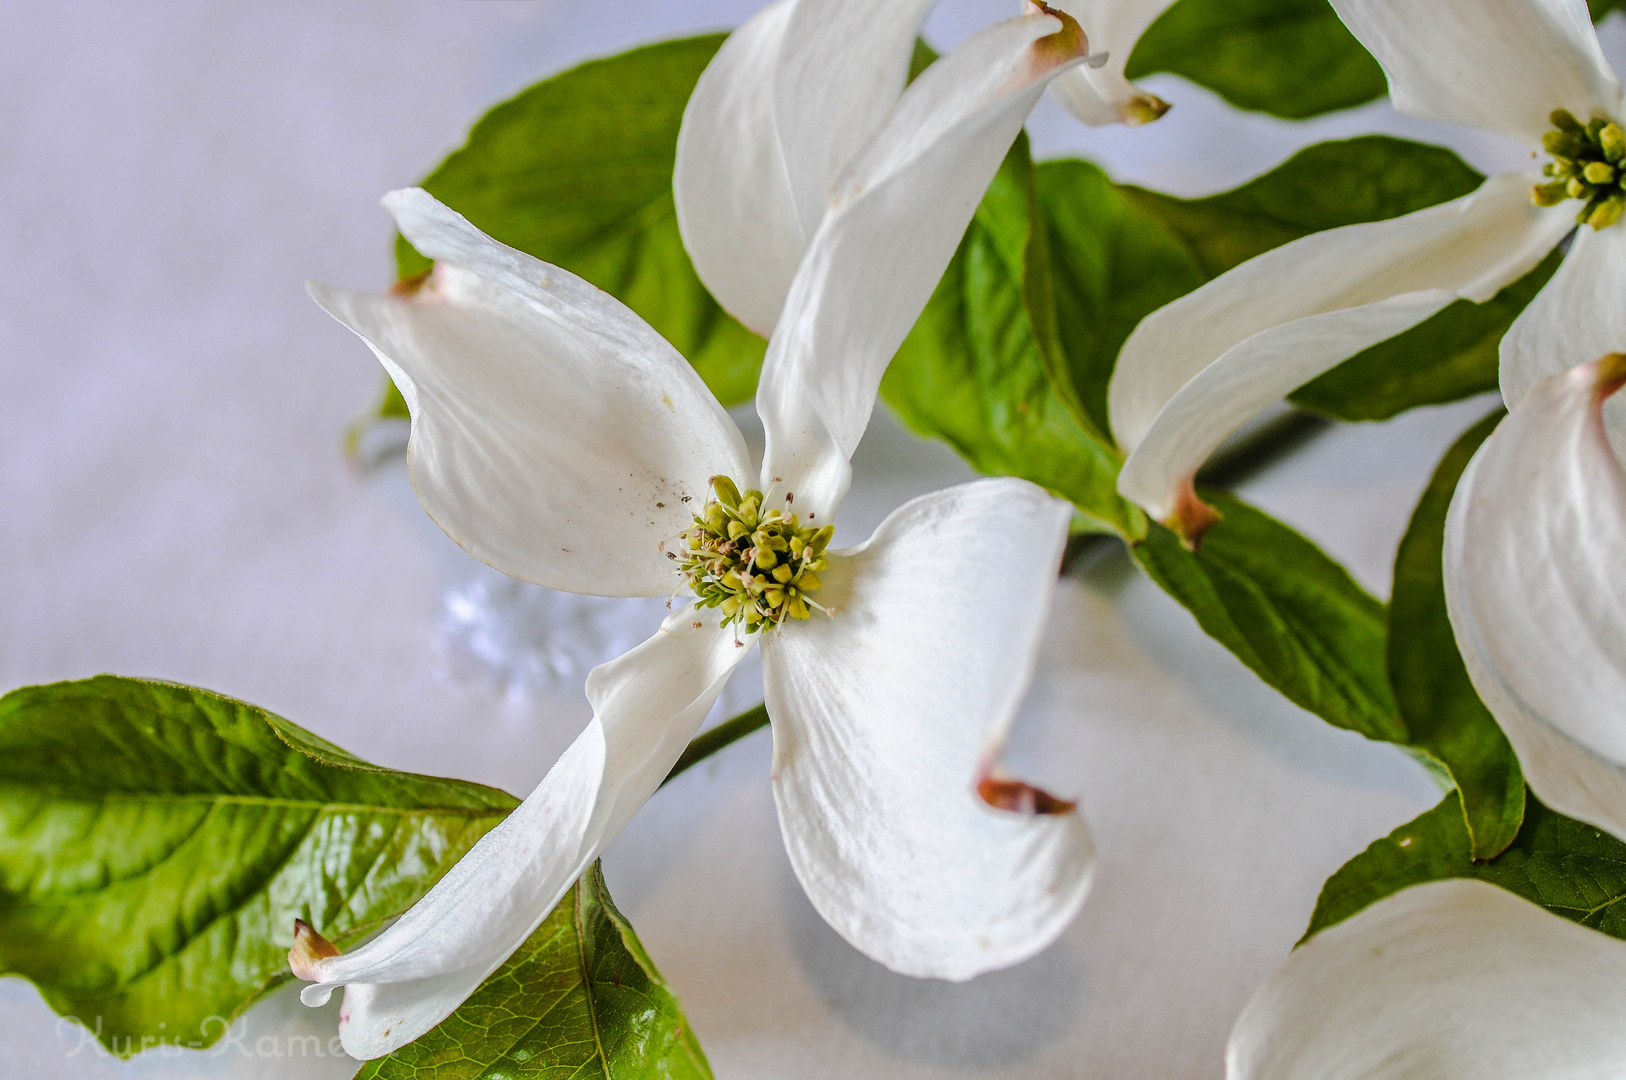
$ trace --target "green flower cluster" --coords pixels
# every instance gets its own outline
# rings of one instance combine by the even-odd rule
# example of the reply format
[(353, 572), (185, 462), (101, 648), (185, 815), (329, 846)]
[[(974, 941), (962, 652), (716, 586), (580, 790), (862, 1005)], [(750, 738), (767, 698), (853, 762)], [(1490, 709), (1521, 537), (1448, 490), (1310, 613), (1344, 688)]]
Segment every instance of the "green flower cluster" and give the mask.
[(796, 514), (787, 515), (777, 508), (764, 510), (764, 494), (750, 489), (743, 496), (730, 478), (718, 475), (711, 480), (714, 497), (695, 518), (693, 526), (679, 536), (684, 550), (667, 554), (676, 561), (703, 608), (719, 608), (724, 612), (723, 626), (742, 622), (748, 632), (777, 627), (785, 618), (808, 619), (812, 608), (825, 610), (807, 596), (823, 586), (818, 574), (828, 566), (824, 552), (833, 534), (833, 526), (801, 528)]
[(1626, 186), (1622, 183), (1626, 158), (1626, 133), (1617, 122), (1597, 117), (1584, 126), (1570, 111), (1559, 109), (1549, 115), (1555, 129), (1544, 135), (1543, 144), (1554, 159), (1544, 167), (1544, 174), (1554, 179), (1533, 188), (1532, 199), (1539, 206), (1552, 206), (1568, 199), (1584, 199), (1584, 205), (1577, 218), (1578, 223), (1600, 229), (1615, 223), (1626, 209)]

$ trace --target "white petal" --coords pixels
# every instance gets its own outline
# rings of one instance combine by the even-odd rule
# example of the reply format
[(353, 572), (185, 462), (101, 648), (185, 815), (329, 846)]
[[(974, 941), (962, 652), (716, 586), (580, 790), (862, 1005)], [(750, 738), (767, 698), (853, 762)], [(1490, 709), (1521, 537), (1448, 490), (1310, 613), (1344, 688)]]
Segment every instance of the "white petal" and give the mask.
[(1365, 348), (1417, 324), (1458, 297), (1483, 302), (1533, 267), (1570, 228), (1571, 214), (1561, 208), (1537, 209), (1529, 201), (1530, 178), (1510, 174), (1491, 178), (1470, 196), (1394, 219), (1315, 233), (1251, 259), (1140, 322), (1122, 350), (1108, 391), (1114, 437), (1131, 453), (1119, 478), (1119, 491), (1162, 520), (1180, 508), (1196, 470), (1219, 443), (1266, 405)]
[(1490, 884), (1454, 879), (1418, 885), (1383, 900), (1299, 947), (1260, 987), (1234, 1027), (1227, 1052), (1227, 1080), (1616, 1080), (1626, 1053), (1626, 944), (1561, 918)]
[(413, 295), (374, 295), (312, 284), (316, 302), (368, 342), (400, 389), (413, 416), (409, 453), (412, 482), (429, 515), (468, 552), (505, 573), (552, 588), (603, 595), (657, 595), (671, 592), (676, 581), (658, 546), (690, 523), (684, 498), (703, 499), (711, 475), (746, 476), (749, 459), (737, 428), (686, 360), (619, 301), (566, 272), (495, 242), (419, 189), (391, 193), (385, 201), (408, 240), (438, 263), (433, 278)]
[(882, 373), (929, 299), (991, 179), (1049, 78), (1082, 58), (1082, 35), (1054, 16), (1033, 15), (990, 26), (926, 70), (907, 90), (881, 129), (832, 188), (830, 210), (801, 265), (767, 353), (757, 399), (768, 439), (763, 479), (778, 477), (819, 520), (828, 520), (851, 478), (848, 460), (869, 419)]
[[(889, 517), (865, 546), (835, 555), (818, 598), (834, 615), (788, 625), (763, 645), (765, 691), (774, 731), (774, 789), (789, 859), (814, 905), (833, 927), (865, 954), (904, 974), (959, 980), (1024, 960), (1049, 944), (1074, 916), (1088, 888), (1094, 853), (1083, 820), (1067, 803), (1040, 814), (996, 809), (977, 794), (980, 781), (993, 778), (1004, 739), (1029, 682), (1046, 619), (1071, 509), (1023, 480), (977, 481), (912, 501)], [(1004, 780), (1005, 792), (1039, 799), (1041, 792)]]
[(1550, 807), (1626, 837), (1626, 636), (1626, 480), (1604, 434), (1600, 402), (1626, 378), (1626, 362), (1616, 359), (1584, 365), (1537, 383), (1480, 449), (1453, 496), (1445, 532), (1445, 586), (1452, 624), (1474, 685), (1514, 745), (1530, 786)]
[(1093, 126), (1115, 123), (1139, 124), (1158, 119), (1168, 108), (1166, 103), (1130, 83), (1124, 76), (1126, 64), (1143, 32), (1172, 4), (1174, 0), (1060, 0), (1052, 5), (1073, 15), (1088, 36), (1092, 63), (1068, 71), (1053, 81), (1049, 92), (1080, 121)]
[(1384, 66), (1395, 108), (1410, 115), (1477, 126), (1536, 145), (1551, 126), (1548, 115), (1555, 109), (1566, 108), (1584, 122), (1597, 115), (1619, 118), (1621, 88), (1600, 50), (1585, 0), (1331, 0), (1341, 19)]
[(323, 1005), (336, 986), (347, 986), (339, 1030), (347, 1053), (362, 1060), (382, 1056), (422, 1035), (448, 1016), (533, 932), (576, 879), (658, 787), (684, 749), (747, 649), (736, 647), (732, 631), (718, 629), (716, 613), (703, 616), (683, 610), (650, 640), (591, 673), (586, 688), (596, 716), (516, 812), (483, 838), (423, 899), (380, 935), (354, 951), (318, 961), (303, 973), (320, 978), (300, 993), (306, 1005)]
[(797, 0), (774, 81), (773, 98), (775, 121), (803, 235), (813, 237), (826, 211), (829, 185), (876, 131), (904, 90), (916, 38), (923, 18), (936, 0)]
[(1500, 344), (1500, 372), (1503, 397), (1511, 405), (1516, 405), (1537, 381), (1615, 351), (1626, 351), (1626, 245), (1626, 228), (1612, 226), (1599, 230), (1579, 228), (1573, 244), (1556, 274), (1517, 318)]
[(679, 134), (673, 185), (678, 224), (686, 249), (702, 281), (725, 310), (764, 338), (771, 334), (811, 230), (804, 234), (796, 213), (774, 117), (773, 85), (786, 29), (798, 0), (777, 0), (733, 32), (704, 71), (686, 107)]

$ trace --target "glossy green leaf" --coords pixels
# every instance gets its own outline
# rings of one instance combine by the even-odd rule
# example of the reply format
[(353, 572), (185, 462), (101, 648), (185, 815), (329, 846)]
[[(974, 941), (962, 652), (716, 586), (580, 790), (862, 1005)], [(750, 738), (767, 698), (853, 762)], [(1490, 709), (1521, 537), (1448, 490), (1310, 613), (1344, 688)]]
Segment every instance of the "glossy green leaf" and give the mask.
[[(1103, 436), (1080, 423), (1053, 387), (1037, 344), (1023, 289), (1048, 287), (1028, 281), (1029, 224), (1034, 202), (1033, 168), (1024, 136), (1006, 158), (929, 304), (885, 374), (881, 395), (903, 422), (918, 433), (946, 441), (981, 473), (1024, 477), (1072, 501), (1097, 529), (1133, 538), (1144, 530), (1144, 515), (1115, 492), (1120, 455)], [(1033, 259), (1042, 274), (1045, 259)]]
[(1473, 687), (1459, 653), (1446, 608), (1442, 562), (1445, 520), (1457, 482), (1473, 455), (1501, 419), (1501, 411), (1469, 429), (1447, 452), (1421, 497), (1397, 551), (1389, 613), (1388, 672), (1397, 703), (1410, 731), (1412, 743), (1444, 765), (1460, 791), (1475, 858), (1485, 859), (1495, 855), (1511, 844), (1523, 818), (1524, 782), (1516, 754)]
[(1038, 164), (1035, 178), (1040, 216), (1046, 226), (1029, 252), (1042, 252), (1049, 272), (1039, 265), (1029, 266), (1034, 283), (1049, 282), (1049, 297), (1031, 296), (1029, 306), (1042, 348), (1055, 382), (1085, 422), (1108, 442), (1107, 387), (1118, 352), (1134, 327), (1148, 314), (1202, 284), (1205, 277), (1184, 246), (1155, 217), (1110, 180), (1099, 167), (1081, 160), (1058, 160)]
[(1265, 251), (1317, 231), (1357, 223), (1392, 218), (1470, 193), (1484, 178), (1448, 149), (1386, 136), (1374, 135), (1316, 144), (1299, 151), (1272, 170), (1230, 191), (1195, 199), (1183, 199), (1136, 187), (1125, 187), (1125, 193), (1179, 236), (1207, 277), (1216, 276)]
[(1187, 551), (1172, 531), (1154, 523), (1144, 541), (1133, 549), (1135, 558), (1154, 580), (1193, 613), (1202, 629), (1233, 652), (1249, 668), (1294, 703), (1336, 725), (1382, 741), (1407, 742), (1408, 731), (1389, 688), (1385, 667), (1385, 608), (1314, 544), (1275, 519), (1224, 493), (1204, 489), (1201, 497), (1221, 512), (1223, 518), (1205, 534), (1199, 552)]
[(711, 1070), (676, 1001), (627, 922), (613, 904), (596, 861), (525, 944), (448, 1019), (417, 1041), (364, 1067), (357, 1080), (471, 1080), (500, 1077), (504, 1080), (645, 1080), (710, 1080)]
[(1216, 93), (1235, 106), (1296, 120), (1367, 103), (1388, 93), (1384, 74), (1380, 66), (1342, 23), (1326, 0), (1179, 0), (1148, 28), (1130, 57), (1127, 73), (1132, 80), (1163, 72), (1179, 75)]
[(205, 690), (104, 675), (87, 680), (19, 689), (0, 699), (0, 971), (29, 978), (57, 1012), (78, 1017), (119, 1055), (159, 1042), (203, 1045), (223, 1036), (226, 1022), (285, 979), (293, 920), (302, 917), (340, 945), (356, 941), (408, 907), (518, 802), (504, 792), (469, 783), (394, 772), (366, 764), (273, 714)]
[(1324, 885), (1304, 938), (1350, 917), (1379, 900), (1412, 885), (1449, 878), (1471, 878), (1497, 885), (1561, 916), (1626, 940), (1626, 844), (1597, 828), (1556, 813), (1528, 792), (1523, 824), (1509, 848), (1486, 863), (1474, 861), (1458, 793), (1452, 792), (1437, 806), (1374, 843), (1338, 870)]
[[(684, 107), (700, 74), (722, 42), (724, 34), (661, 42), (580, 66), (536, 84), (490, 110), (472, 129), (466, 142), (422, 181), (422, 186), (494, 238), (583, 277), (627, 304), (689, 359), (724, 405), (746, 400), (753, 394), (766, 344), (725, 313), (700, 283), (680, 239), (672, 190), (677, 137)], [(399, 276), (419, 273), (430, 264), (403, 240), (397, 242)]]

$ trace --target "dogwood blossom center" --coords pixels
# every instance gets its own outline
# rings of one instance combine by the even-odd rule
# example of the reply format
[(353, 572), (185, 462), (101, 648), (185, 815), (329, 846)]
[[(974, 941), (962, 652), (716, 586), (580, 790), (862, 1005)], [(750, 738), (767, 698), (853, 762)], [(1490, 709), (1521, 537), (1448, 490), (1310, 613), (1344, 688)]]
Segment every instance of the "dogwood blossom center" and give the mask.
[(1543, 137), (1543, 144), (1553, 158), (1542, 170), (1552, 180), (1534, 187), (1532, 199), (1539, 206), (1552, 206), (1569, 199), (1583, 199), (1583, 206), (1577, 217), (1577, 223), (1601, 229), (1618, 222), (1626, 205), (1626, 132), (1619, 123), (1600, 116), (1583, 125), (1569, 110), (1559, 109), (1549, 115), (1554, 128)]
[(830, 613), (809, 596), (823, 586), (818, 574), (827, 568), (825, 550), (834, 532), (833, 525), (802, 527), (796, 514), (788, 512), (794, 495), (786, 494), (782, 507), (770, 507), (763, 492), (751, 488), (742, 495), (735, 482), (726, 476), (711, 477), (712, 497), (676, 541), (678, 550), (666, 551), (696, 596), (698, 608), (719, 608), (724, 614), (721, 626), (742, 625), (748, 633), (777, 627), (787, 618), (806, 620), (812, 608)]

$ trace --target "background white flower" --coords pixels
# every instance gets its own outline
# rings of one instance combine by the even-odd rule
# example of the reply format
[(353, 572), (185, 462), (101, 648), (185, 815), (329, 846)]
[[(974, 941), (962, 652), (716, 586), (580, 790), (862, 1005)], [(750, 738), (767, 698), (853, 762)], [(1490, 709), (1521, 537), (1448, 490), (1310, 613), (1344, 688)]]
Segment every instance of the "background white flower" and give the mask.
[(1626, 381), (1626, 358), (1617, 354), (1546, 378), (1531, 389), (1476, 454), (1454, 494), (1446, 527), (1444, 561), (1446, 594), (1453, 628), (1474, 685), (1515, 747), (1528, 783), (1549, 806), (1626, 838), (1626, 647), (1626, 475), (1611, 449), (1601, 416), (1605, 400)]
[[(1563, 266), (1518, 319), (1502, 342), (1503, 395), (1513, 405), (1537, 378), (1626, 346), (1626, 230), (1608, 221), (1608, 207), (1626, 206), (1617, 168), (1601, 160), (1599, 185), (1585, 184), (1580, 201), (1534, 205), (1529, 192), (1547, 181), (1539, 174), (1494, 175), (1469, 196), (1402, 217), (1317, 233), (1258, 256), (1146, 318), (1126, 342), (1112, 380), (1109, 401), (1114, 435), (1129, 453), (1118, 490), (1194, 540), (1209, 519), (1189, 489), (1195, 470), (1224, 437), (1273, 401), (1361, 350), (1417, 324), (1459, 297), (1482, 302), (1535, 266), (1575, 225), (1576, 213), (1606, 212), (1579, 232)], [(1604, 61), (1583, 0), (1447, 0), (1423, 5), (1402, 0), (1333, 0), (1336, 11), (1385, 67), (1396, 108), (1416, 115), (1485, 127), (1546, 151), (1557, 109), (1601, 126), (1621, 120), (1621, 87)], [(1626, 160), (1626, 141), (1615, 160)]]
[(1260, 987), (1234, 1027), (1227, 1050), (1227, 1080), (1500, 1080), (1616, 1080), (1626, 1056), (1626, 944), (1563, 919), (1494, 886), (1466, 879), (1417, 885), (1385, 899), (1300, 946)]

